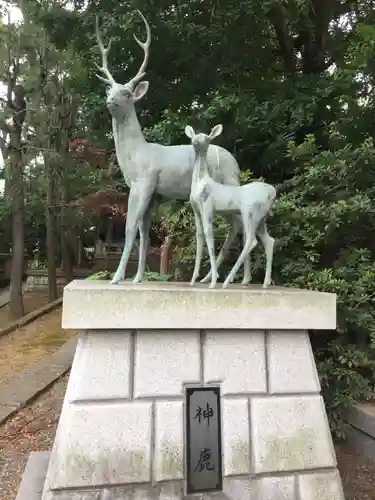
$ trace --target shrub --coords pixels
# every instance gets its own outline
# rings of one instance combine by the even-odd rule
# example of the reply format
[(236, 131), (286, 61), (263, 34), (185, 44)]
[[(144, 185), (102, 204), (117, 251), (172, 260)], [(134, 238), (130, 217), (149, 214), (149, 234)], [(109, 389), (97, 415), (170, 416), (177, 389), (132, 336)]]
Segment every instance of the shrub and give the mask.
[[(149, 271), (144, 272), (144, 281), (170, 281), (173, 277), (170, 275), (163, 275), (155, 272)], [(111, 280), (114, 276), (115, 272), (105, 271), (100, 271), (92, 275), (85, 279), (92, 280)], [(129, 277), (125, 280), (129, 281), (134, 279), (134, 277)]]
[(317, 350), (316, 355), (317, 364), (322, 390), (322, 394), (325, 400), (331, 429), (334, 436), (339, 439), (345, 438), (346, 424), (344, 419), (346, 410), (359, 400), (369, 400), (374, 398), (375, 372), (375, 354), (373, 349), (361, 349), (352, 344), (345, 345), (339, 340), (330, 343), (327, 348)]

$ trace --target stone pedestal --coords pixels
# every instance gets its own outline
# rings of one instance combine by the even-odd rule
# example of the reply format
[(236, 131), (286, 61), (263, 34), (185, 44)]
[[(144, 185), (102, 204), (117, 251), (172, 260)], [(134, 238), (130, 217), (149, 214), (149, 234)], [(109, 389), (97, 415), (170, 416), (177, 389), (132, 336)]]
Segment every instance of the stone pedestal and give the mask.
[(206, 286), (191, 287), (183, 283), (126, 283), (114, 286), (106, 282), (74, 281), (64, 289), (63, 327), (86, 330), (79, 340), (48, 469), (42, 500), (182, 500), (186, 495), (186, 475), (185, 388), (199, 385), (220, 387), (223, 490), (218, 493), (202, 493), (195, 496), (207, 500), (215, 498), (237, 500), (340, 500), (344, 498), (318, 378), (307, 331), (311, 329), (333, 329), (336, 325), (336, 296), (332, 294), (276, 287), (265, 291), (258, 287), (233, 286), (228, 289), (209, 290)]

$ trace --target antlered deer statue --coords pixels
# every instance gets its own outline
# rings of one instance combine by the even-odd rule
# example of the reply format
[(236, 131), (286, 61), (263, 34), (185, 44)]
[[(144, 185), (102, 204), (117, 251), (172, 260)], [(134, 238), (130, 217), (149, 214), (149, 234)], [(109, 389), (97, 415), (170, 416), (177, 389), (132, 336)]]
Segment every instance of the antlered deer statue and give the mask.
[[(96, 65), (104, 76), (97, 75), (108, 87), (106, 105), (112, 117), (113, 134), (118, 162), (125, 181), (130, 189), (125, 232), (125, 243), (120, 262), (112, 281), (114, 285), (124, 278), (129, 257), (135, 241), (138, 229), (140, 233), (140, 246), (138, 268), (133, 283), (142, 281), (145, 269), (147, 252), (149, 243), (149, 233), (156, 195), (161, 195), (173, 199), (185, 200), (189, 199), (194, 163), (195, 154), (191, 145), (164, 146), (159, 144), (146, 142), (136, 114), (135, 104), (145, 96), (149, 87), (149, 82), (144, 80), (149, 54), (151, 39), (151, 28), (141, 12), (137, 11), (145, 24), (147, 35), (146, 41), (142, 43), (134, 34), (134, 39), (144, 52), (144, 59), (136, 75), (125, 84), (117, 83), (109, 71), (107, 58), (111, 43), (111, 40), (105, 48), (100, 35), (98, 16), (96, 19), (96, 35), (102, 58), (102, 66)], [(207, 160), (210, 175), (219, 183), (234, 185), (239, 185), (239, 168), (236, 160), (228, 151), (218, 146), (209, 145)], [(231, 229), (218, 257), (217, 268), (222, 262), (234, 238), (241, 229), (241, 219), (235, 214), (231, 219)], [(244, 284), (251, 280), (250, 259), (245, 260)], [(209, 281), (210, 272), (202, 281)]]

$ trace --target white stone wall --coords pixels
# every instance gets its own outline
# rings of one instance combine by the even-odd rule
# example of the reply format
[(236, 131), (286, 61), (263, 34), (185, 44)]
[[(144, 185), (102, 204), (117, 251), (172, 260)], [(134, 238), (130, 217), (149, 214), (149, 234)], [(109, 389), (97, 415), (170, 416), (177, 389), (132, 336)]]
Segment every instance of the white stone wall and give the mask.
[[(108, 500), (133, 499), (181, 500), (183, 496), (184, 458), (184, 387), (188, 384), (219, 384), (221, 388), (224, 491), (218, 497), (236, 500), (343, 500), (343, 494), (327, 420), (308, 335), (303, 331), (177, 331), (91, 331), (80, 337), (49, 466), (43, 500)], [(207, 500), (218, 495), (197, 495)]]
[[(28, 275), (26, 281), (27, 290), (29, 291), (36, 290), (41, 290), (48, 289), (48, 278), (47, 276), (39, 275)], [(57, 277), (57, 286), (62, 288), (66, 285), (66, 281), (65, 279), (61, 277)]]

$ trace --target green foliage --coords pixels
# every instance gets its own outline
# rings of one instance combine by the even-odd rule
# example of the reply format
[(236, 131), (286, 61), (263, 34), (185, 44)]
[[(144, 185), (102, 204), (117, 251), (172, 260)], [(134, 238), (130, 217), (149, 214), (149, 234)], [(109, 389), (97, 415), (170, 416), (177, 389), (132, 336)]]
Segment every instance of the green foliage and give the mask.
[[(171, 281), (172, 277), (171, 275), (160, 274), (156, 272), (150, 271), (146, 271), (145, 274), (145, 280), (148, 281)], [(131, 279), (133, 278), (128, 278)]]
[[(144, 275), (144, 281), (170, 281), (173, 277), (170, 275), (166, 275), (160, 274), (156, 272), (150, 271), (146, 271)], [(91, 280), (111, 280), (114, 276), (115, 273), (108, 271), (101, 271), (89, 276), (89, 277), (85, 279)], [(134, 277), (130, 277), (125, 280), (129, 281), (134, 279)]]
[(330, 423), (331, 429), (335, 437), (341, 439), (345, 437), (346, 425), (342, 417), (345, 411), (359, 400), (369, 400), (374, 398), (375, 380), (375, 354), (374, 349), (361, 349), (352, 344), (345, 344), (341, 341), (330, 342), (327, 348), (318, 350), (316, 354), (317, 363), (322, 390), (322, 394), (325, 400)]
[(337, 123), (335, 130), (329, 134), (329, 149), (319, 151), (310, 135), (302, 145), (291, 144), (289, 154), (295, 165), (295, 175), (288, 190), (281, 194), (276, 208), (273, 223), (279, 239), (279, 245), (275, 257), (276, 281), (291, 285), (329, 292), (338, 293), (338, 331), (349, 339), (361, 343), (369, 343), (375, 326), (375, 316), (373, 312), (375, 293), (373, 278), (375, 274), (374, 253), (375, 248), (371, 235), (375, 228), (375, 208), (372, 202), (375, 192), (375, 170), (371, 167), (375, 158), (375, 150), (369, 137), (356, 147), (346, 144), (346, 138), (339, 134)]
[(88, 280), (109, 280), (113, 278), (114, 275), (115, 274), (108, 271), (100, 271), (98, 272), (93, 274), (86, 278)]
[[(345, 75), (335, 74), (329, 82), (324, 76), (310, 97), (309, 107), (317, 94), (340, 93), (343, 102), (350, 103), (349, 107), (337, 111), (319, 134), (305, 127), (306, 133), (301, 136), (301, 125), (309, 115), (301, 112), (305, 99), (300, 100), (295, 88), (293, 100), (289, 104), (283, 99), (282, 106), (269, 117), (276, 122), (285, 123), (285, 108), (293, 103), (295, 110), (289, 109), (293, 122), (299, 126), (289, 132), (297, 137), (293, 142), (287, 134), (282, 147), (276, 147), (273, 162), (262, 161), (265, 152), (262, 142), (256, 143), (254, 136), (266, 135), (270, 128), (264, 117), (265, 103), (252, 100), (252, 130), (257, 130), (249, 140), (250, 145), (239, 153), (253, 159), (244, 163), (252, 168), (242, 172), (243, 181), (262, 176), (278, 185), (278, 199), (269, 223), (271, 233), (277, 238), (274, 266), (274, 277), (276, 284), (336, 293), (338, 298), (338, 321), (339, 347), (332, 343), (328, 349), (319, 352), (319, 367), (333, 433), (336, 437), (343, 437), (345, 430), (343, 415), (348, 406), (373, 394), (373, 372), (375, 336), (375, 246), (373, 236), (375, 228), (375, 150), (373, 140), (375, 129), (369, 129), (366, 120), (368, 108), (362, 107)], [(171, 205), (165, 211), (165, 224), (170, 232), (174, 234), (181, 249), (178, 255), (186, 276), (190, 276), (194, 260), (194, 227), (192, 214), (188, 204)], [(253, 255), (253, 273), (255, 283), (263, 280), (264, 264), (263, 252), (259, 244)], [(227, 226), (220, 220), (216, 228), (217, 244), (221, 243)], [(250, 100), (243, 95), (243, 107)], [(179, 130), (181, 126), (179, 118), (174, 129)], [(173, 128), (169, 123), (165, 139)], [(305, 78), (305, 84), (312, 90), (311, 83)], [(223, 271), (222, 276), (228, 272), (228, 262)], [(273, 101), (269, 95), (268, 106)], [(313, 121), (314, 109), (309, 120)], [(212, 124), (221, 120), (213, 119)], [(212, 101), (217, 105), (217, 98)]]

